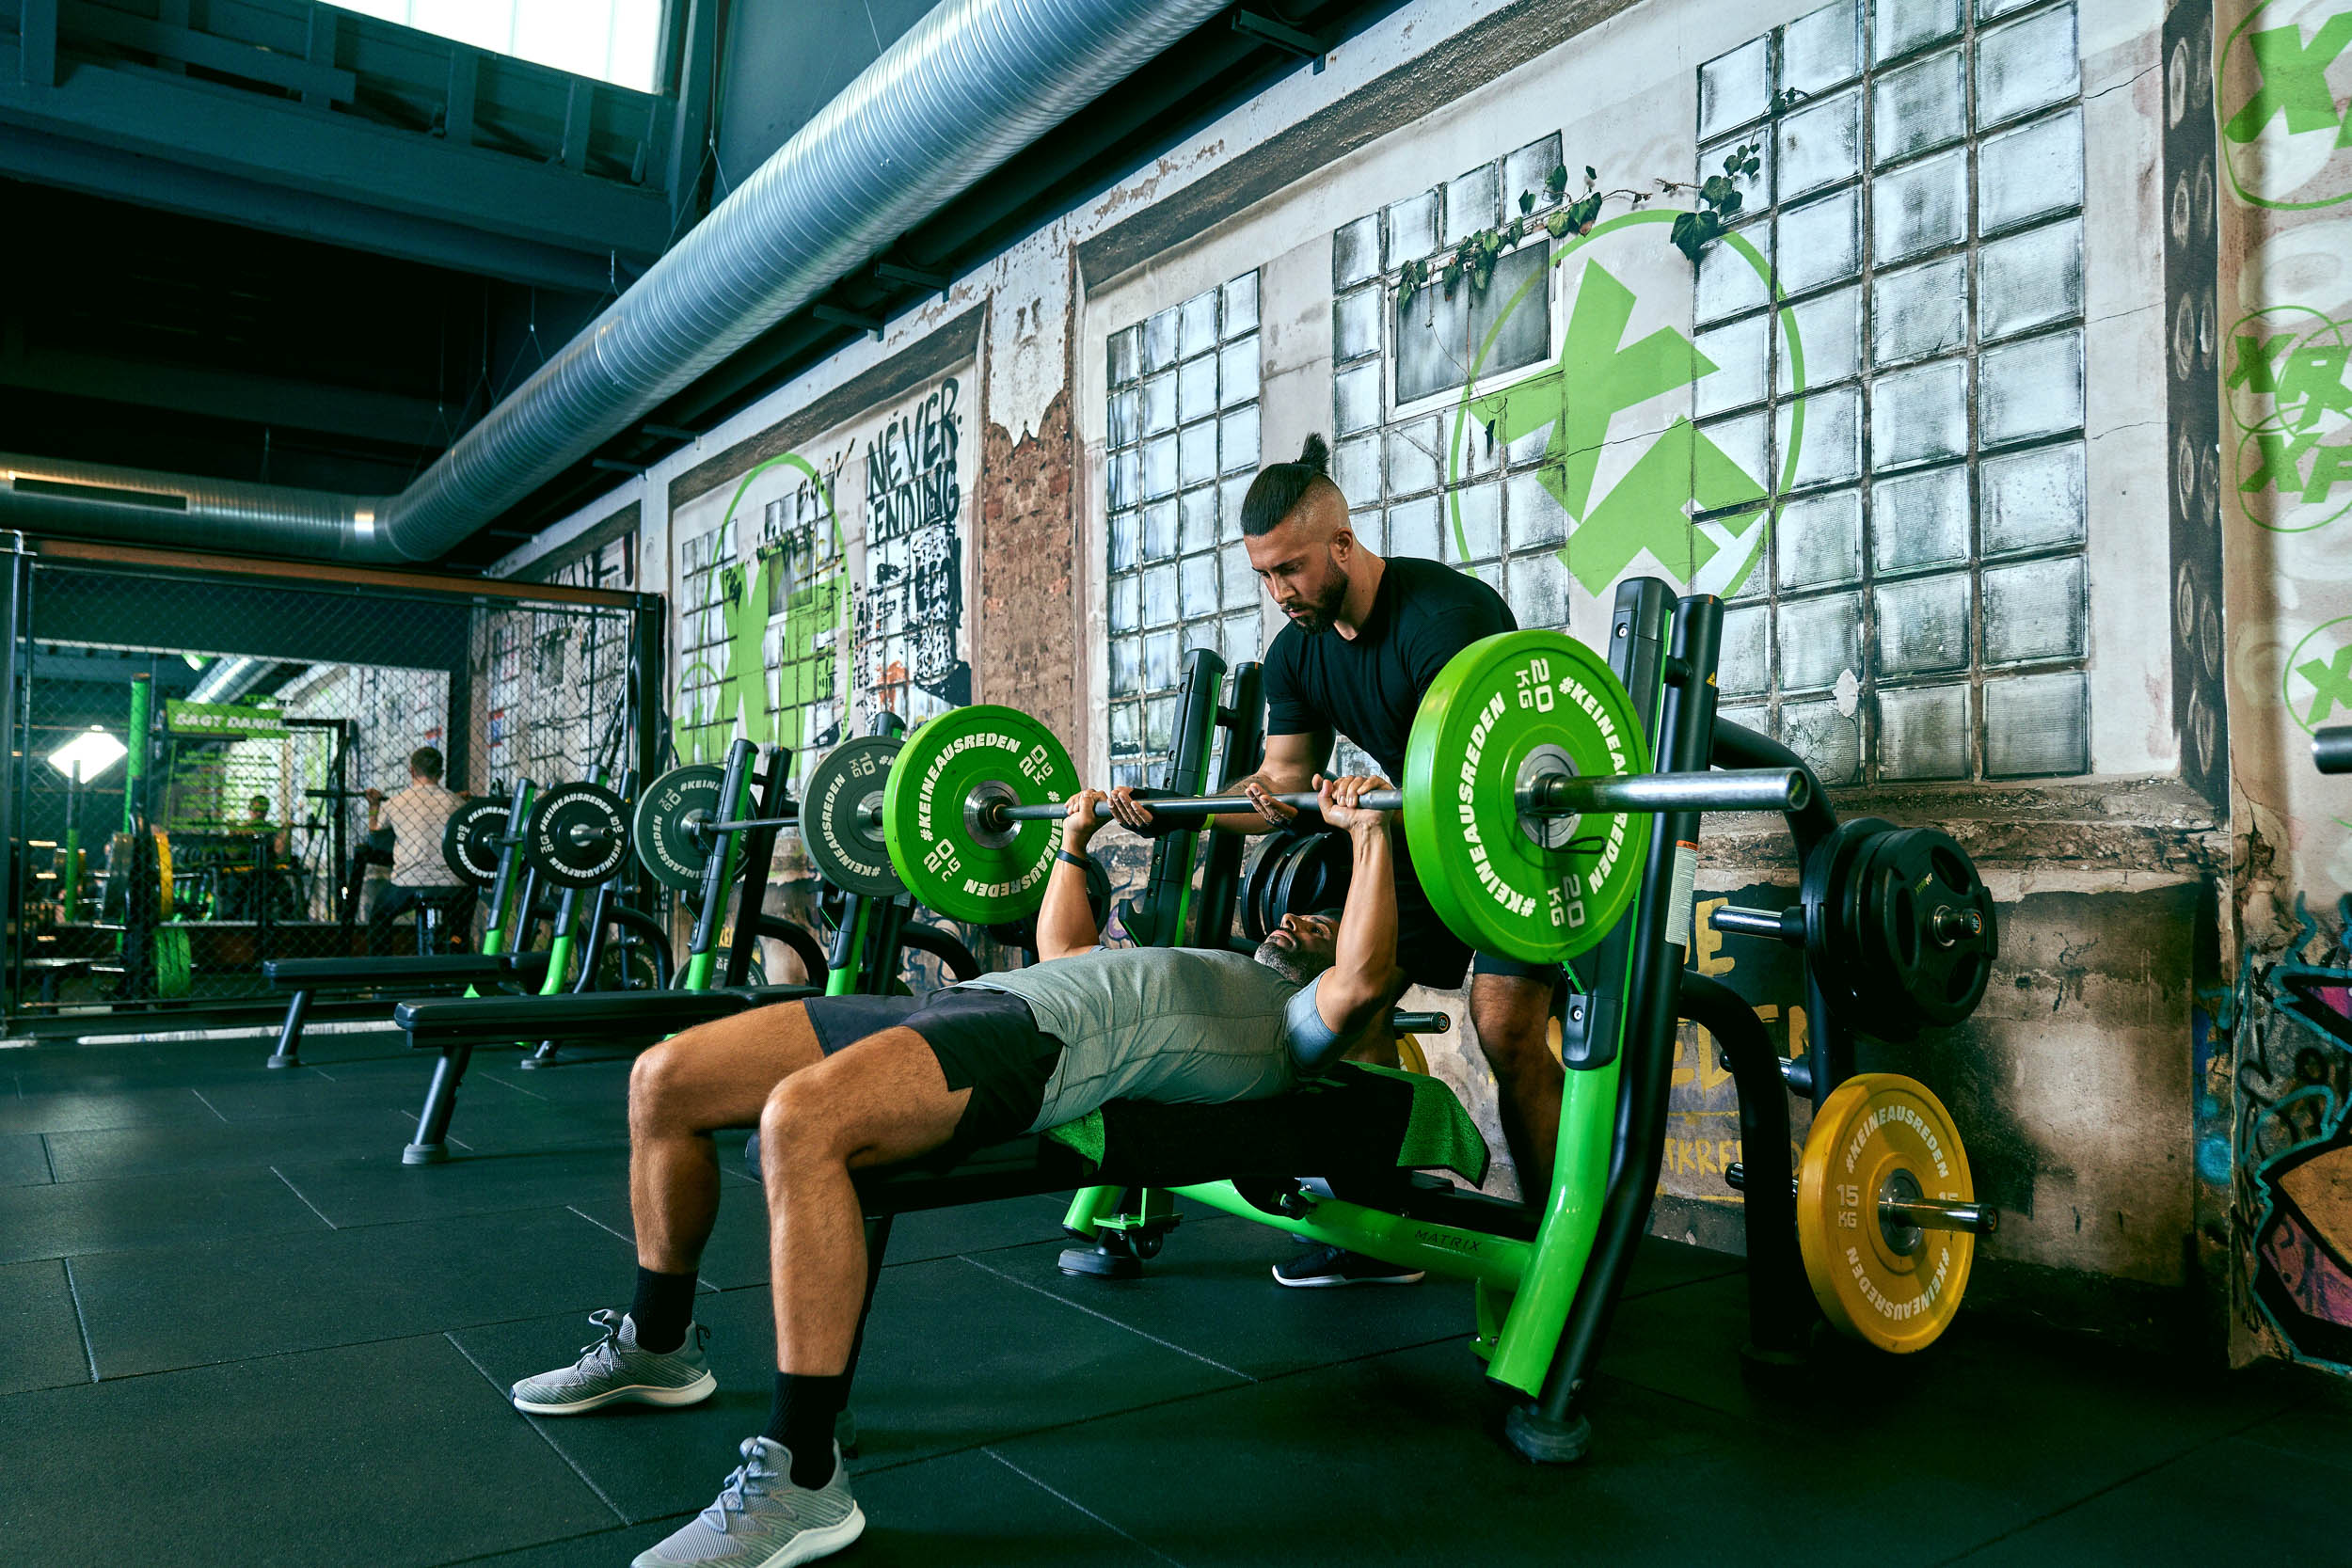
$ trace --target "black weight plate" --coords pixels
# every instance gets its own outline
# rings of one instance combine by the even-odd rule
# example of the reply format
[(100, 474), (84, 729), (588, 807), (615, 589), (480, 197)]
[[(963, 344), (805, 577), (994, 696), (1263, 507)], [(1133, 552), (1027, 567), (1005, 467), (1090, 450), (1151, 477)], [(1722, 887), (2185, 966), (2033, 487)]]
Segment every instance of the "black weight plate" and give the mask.
[(1306, 906), (1295, 901), (1300, 896), (1302, 884), (1317, 851), (1316, 838), (1303, 835), (1287, 846), (1272, 889), (1268, 911), (1268, 928), (1273, 929), (1288, 914), (1309, 912)]
[(1807, 962), (1832, 1006), (1851, 1020), (1865, 1003), (1855, 982), (1860, 962), (1859, 935), (1851, 924), (1851, 906), (1856, 886), (1853, 874), (1857, 861), (1879, 836), (1894, 832), (1894, 824), (1870, 816), (1842, 822), (1807, 855), (1801, 879), (1800, 901), (1805, 919)]
[(1279, 839), (1264, 839), (1243, 881), (1240, 911), (1243, 935), (1251, 942), (1262, 942), (1266, 934), (1266, 915), (1268, 886), (1279, 867), (1279, 860), (1283, 845)]
[(495, 882), (508, 825), (508, 804), (503, 799), (472, 796), (453, 811), (446, 824), (442, 841), (442, 853), (447, 867), (464, 883), (486, 890)]
[(1888, 1036), (1883, 1026), (1872, 1030), (1890, 1038), (1907, 1038), (1921, 1026), (1948, 1027), (1968, 1018), (1983, 995), (1998, 943), (1993, 900), (1966, 854), (1953, 839), (1934, 829), (1916, 828), (1887, 834), (1875, 843), (1860, 876), (1860, 902), (1856, 917), (1877, 1022), (1894, 1025), (1899, 1032)]
[(528, 816), (523, 846), (525, 859), (544, 879), (559, 887), (583, 889), (596, 886), (615, 877), (628, 857), (627, 809), (618, 795), (601, 785), (579, 781), (556, 786), (542, 794)]
[(850, 893), (872, 897), (895, 897), (905, 890), (889, 854), (882, 825), (878, 816), (893, 763), (904, 743), (897, 736), (863, 736), (841, 742), (809, 771), (800, 810), (801, 839), (812, 865), (825, 880)]
[(1291, 890), (1295, 900), (1292, 912), (1306, 914), (1343, 908), (1352, 880), (1352, 848), (1344, 834), (1324, 832), (1311, 840), (1314, 849), (1302, 867), (1298, 883)]
[(641, 863), (661, 883), (683, 891), (700, 888), (712, 840), (702, 832), (704, 824), (720, 819), (719, 798), (724, 774), (718, 765), (688, 765), (659, 775), (641, 792), (632, 816), (632, 841)]

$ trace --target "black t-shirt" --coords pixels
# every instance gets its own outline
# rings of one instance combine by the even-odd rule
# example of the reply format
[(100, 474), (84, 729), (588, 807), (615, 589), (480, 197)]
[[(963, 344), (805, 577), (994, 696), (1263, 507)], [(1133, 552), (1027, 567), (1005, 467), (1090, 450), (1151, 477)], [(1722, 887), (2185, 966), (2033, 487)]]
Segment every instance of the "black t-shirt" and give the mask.
[(1343, 638), (1335, 627), (1311, 635), (1293, 623), (1278, 632), (1263, 661), (1269, 736), (1336, 730), (1371, 756), (1391, 782), (1401, 784), (1409, 733), (1422, 698), (1446, 663), (1470, 642), (1518, 626), (1502, 596), (1478, 578), (1432, 560), (1399, 557), (1387, 560), (1375, 604), (1355, 639)]

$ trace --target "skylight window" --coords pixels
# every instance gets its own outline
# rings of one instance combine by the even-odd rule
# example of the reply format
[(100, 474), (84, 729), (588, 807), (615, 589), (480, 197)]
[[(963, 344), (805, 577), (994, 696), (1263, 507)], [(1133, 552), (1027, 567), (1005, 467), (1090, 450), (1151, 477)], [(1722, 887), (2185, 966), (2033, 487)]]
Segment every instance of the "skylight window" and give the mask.
[(642, 92), (657, 93), (664, 0), (334, 0), (342, 8)]

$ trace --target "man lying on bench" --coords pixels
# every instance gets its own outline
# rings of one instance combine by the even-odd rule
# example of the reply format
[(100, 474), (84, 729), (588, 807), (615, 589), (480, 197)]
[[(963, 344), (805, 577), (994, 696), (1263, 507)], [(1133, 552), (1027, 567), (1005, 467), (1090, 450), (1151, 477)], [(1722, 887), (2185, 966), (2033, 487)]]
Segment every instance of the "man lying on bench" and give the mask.
[(721, 1180), (712, 1131), (758, 1124), (770, 1217), (778, 1369), (768, 1426), (739, 1446), (740, 1464), (708, 1509), (635, 1560), (638, 1566), (802, 1563), (849, 1545), (865, 1528), (833, 1436), (844, 1402), (867, 1275), (862, 1213), (850, 1170), (926, 1158), (948, 1164), (974, 1149), (1078, 1119), (1115, 1098), (1215, 1104), (1278, 1095), (1339, 1057), (1359, 1032), (1383, 1018), (1395, 994), (1395, 908), (1388, 816), (1355, 805), (1382, 780), (1355, 777), (1319, 783), (1324, 821), (1352, 835), (1355, 874), (1341, 919), (1291, 916), (1251, 955), (1186, 948), (1103, 948), (1087, 896), (1084, 848), (1095, 831), (1099, 791), (1074, 797), (1038, 924), (1039, 965), (953, 985), (924, 998), (837, 996), (777, 1005), (696, 1026), (640, 1056), (630, 1083), (631, 1197), (639, 1266), (628, 1313), (594, 1315), (603, 1336), (574, 1365), (517, 1383), (513, 1403), (532, 1415), (575, 1415), (622, 1400), (678, 1407), (706, 1400), (717, 1387), (691, 1319), (698, 1260), (714, 1224)]

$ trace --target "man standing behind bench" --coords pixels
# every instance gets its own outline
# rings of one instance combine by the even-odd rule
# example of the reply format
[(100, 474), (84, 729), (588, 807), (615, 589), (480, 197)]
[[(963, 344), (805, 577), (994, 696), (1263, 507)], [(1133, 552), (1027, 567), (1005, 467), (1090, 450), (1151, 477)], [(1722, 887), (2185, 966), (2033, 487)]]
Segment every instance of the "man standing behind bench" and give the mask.
[(428, 908), (441, 911), (443, 946), (469, 923), (475, 895), (472, 887), (453, 882), (442, 854), (442, 843), (450, 816), (464, 802), (462, 797), (441, 786), (444, 759), (437, 748), (424, 746), (409, 753), (410, 786), (387, 797), (378, 788), (368, 788), (370, 834), (388, 827), (394, 833), (389, 883), (370, 912), (368, 948), (373, 956), (388, 952), (392, 924), (401, 913), (414, 911), (421, 922)]
[(711, 1132), (758, 1123), (769, 1214), (778, 1370), (769, 1424), (739, 1449), (742, 1462), (710, 1507), (636, 1560), (637, 1568), (801, 1563), (842, 1549), (865, 1528), (834, 1443), (867, 1276), (862, 1213), (851, 1169), (969, 1150), (1080, 1119), (1112, 1099), (1216, 1104), (1279, 1094), (1326, 1066), (1386, 1014), (1404, 979), (1394, 967), (1396, 919), (1388, 816), (1355, 803), (1382, 780), (1318, 781), (1325, 822), (1352, 835), (1355, 870), (1341, 921), (1291, 915), (1252, 955), (1186, 948), (1104, 948), (1088, 899), (1085, 853), (1104, 795), (1090, 790), (1073, 798), (1037, 925), (1039, 964), (946, 988), (925, 998), (839, 996), (772, 1006), (688, 1030), (640, 1056), (630, 1085), (631, 1203), (639, 1267), (629, 1313), (596, 1313), (602, 1337), (573, 1365), (516, 1384), (512, 1402), (532, 1415), (577, 1415), (623, 1400), (669, 1407), (697, 1403), (716, 1390), (692, 1317), (698, 1263), (716, 1217), (721, 1177)]

